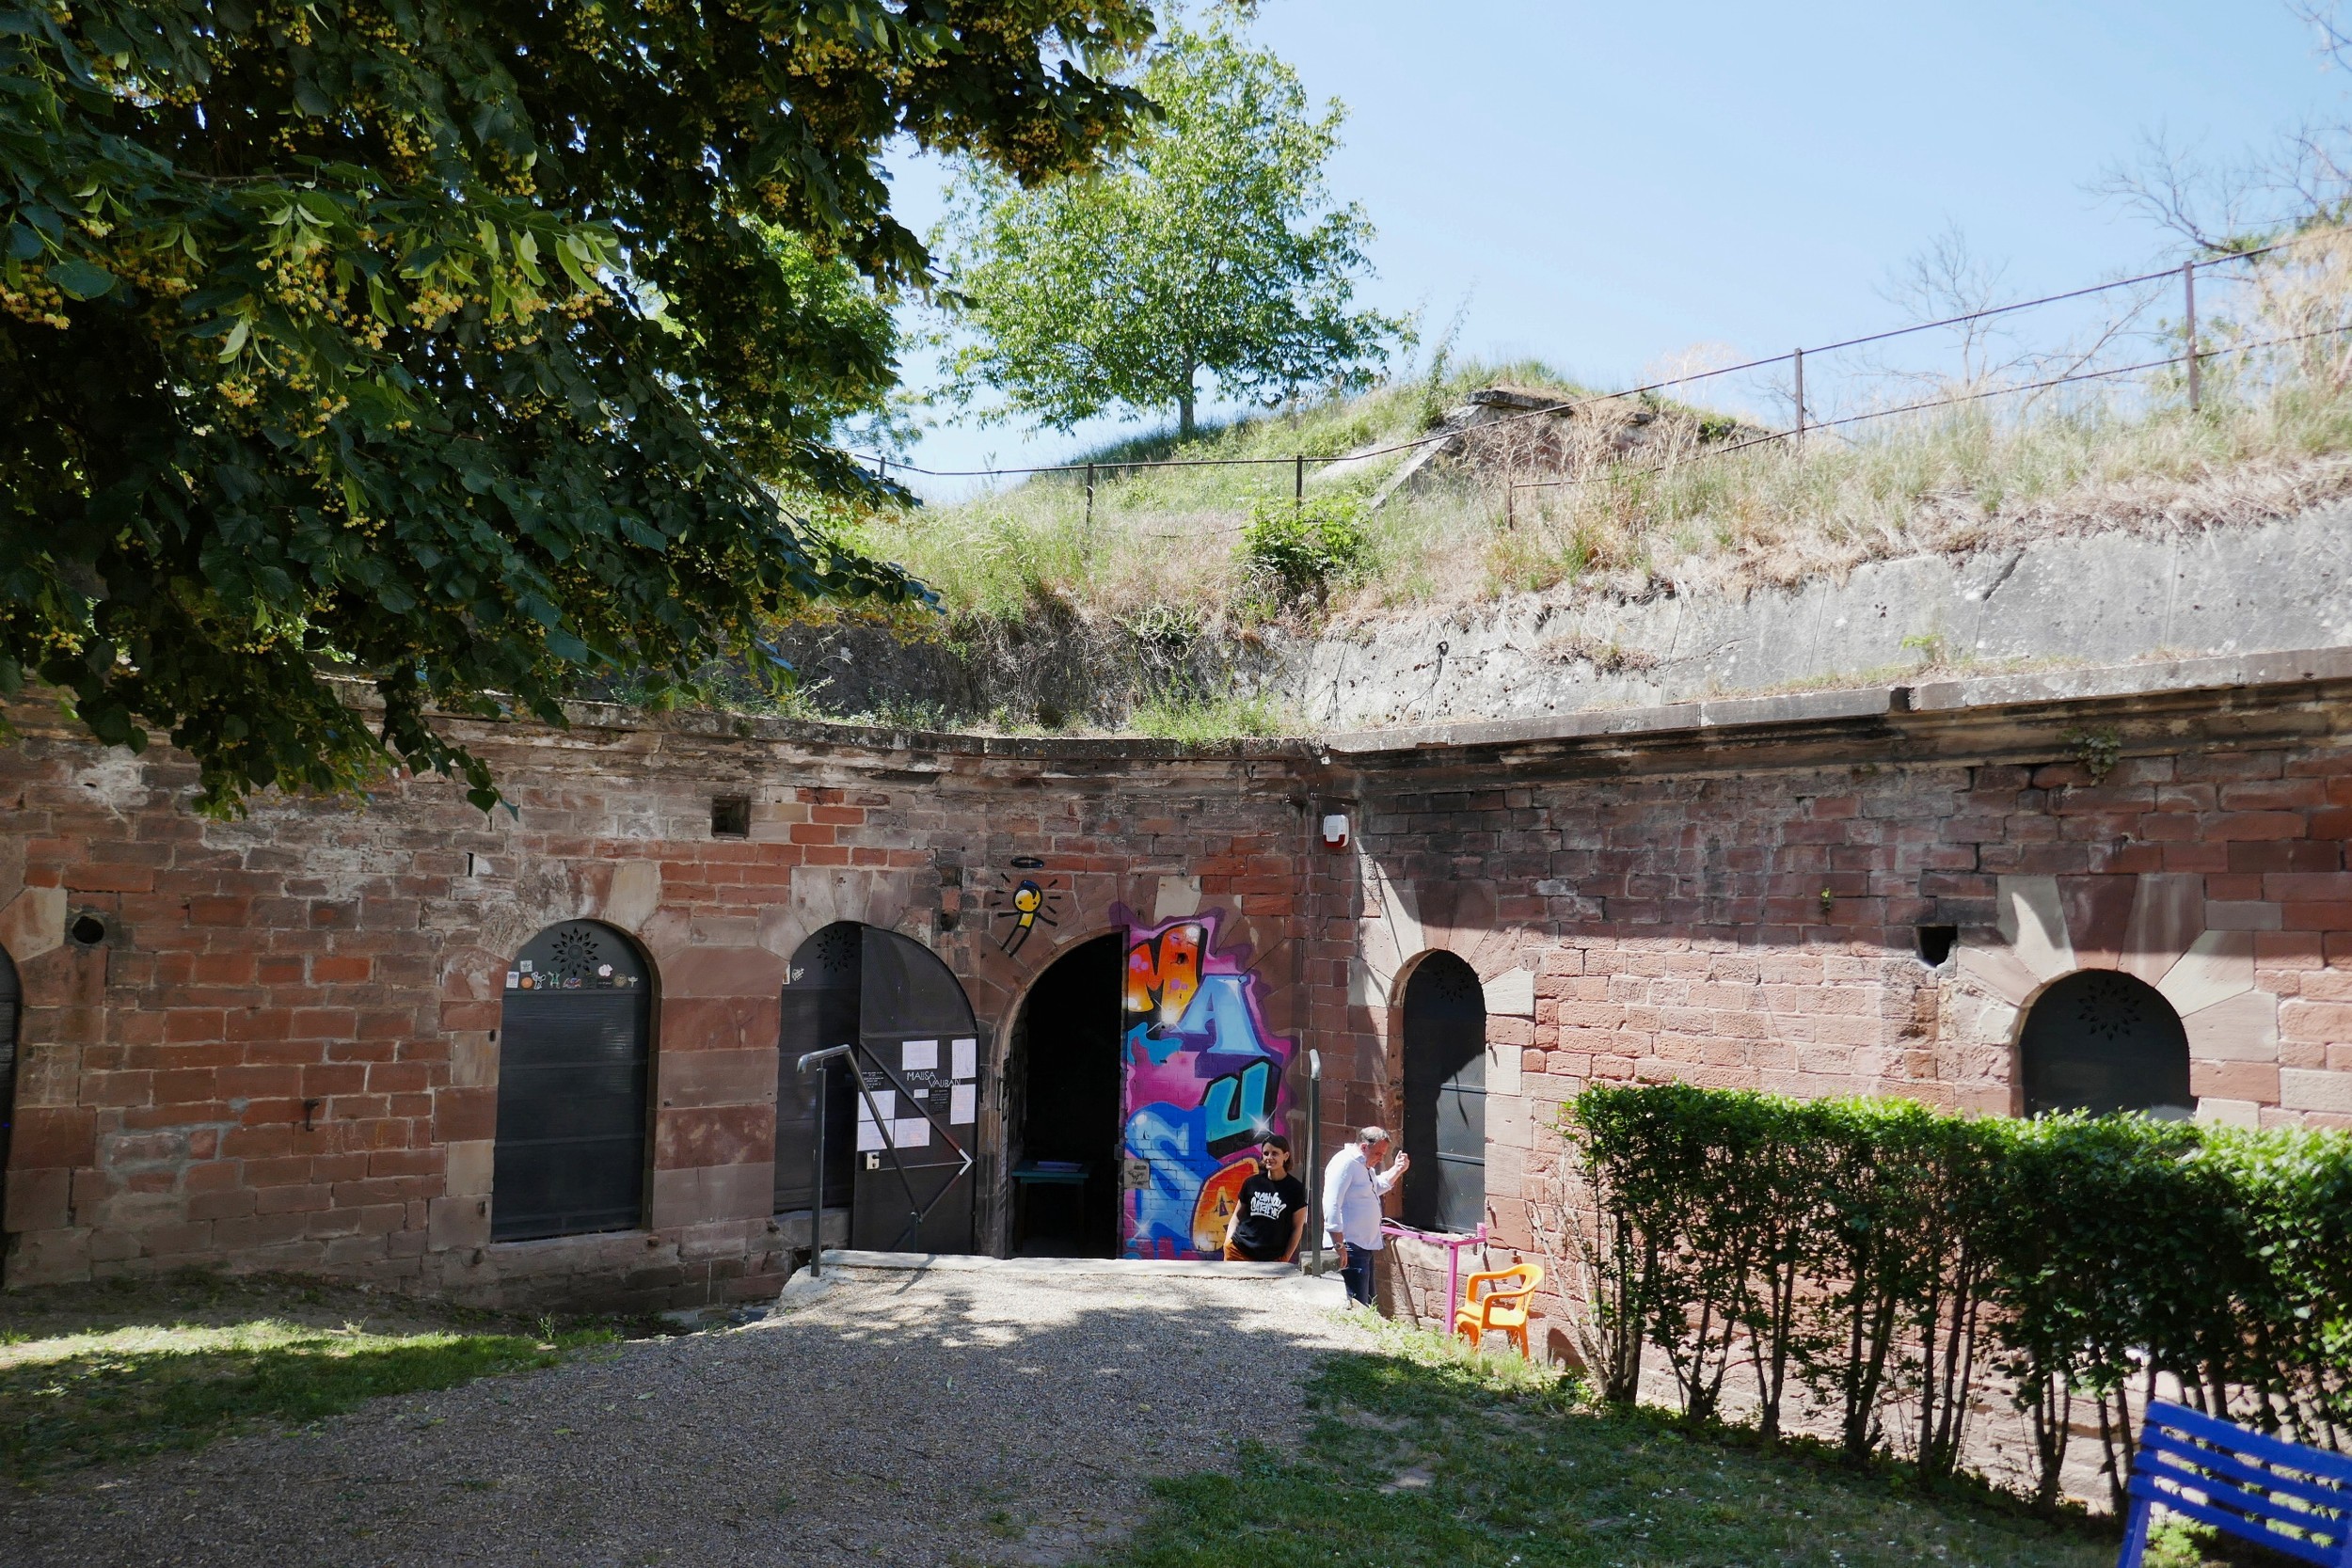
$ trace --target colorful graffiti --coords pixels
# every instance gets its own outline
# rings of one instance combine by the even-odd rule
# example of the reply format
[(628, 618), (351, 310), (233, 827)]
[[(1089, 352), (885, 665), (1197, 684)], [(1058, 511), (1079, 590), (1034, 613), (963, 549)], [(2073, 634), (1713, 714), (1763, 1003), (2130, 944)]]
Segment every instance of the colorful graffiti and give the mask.
[(1295, 1043), (1270, 1035), (1260, 1009), (1261, 981), (1247, 969), (1248, 943), (1218, 951), (1215, 940), (1219, 913), (1207, 911), (1152, 927), (1129, 924), (1121, 1037), (1125, 1153), (1142, 1168), (1122, 1197), (1121, 1243), (1125, 1256), (1173, 1258), (1218, 1255), (1241, 1182), (1259, 1168), (1258, 1148), (1267, 1133), (1280, 1128), (1287, 1104), (1285, 1076)]

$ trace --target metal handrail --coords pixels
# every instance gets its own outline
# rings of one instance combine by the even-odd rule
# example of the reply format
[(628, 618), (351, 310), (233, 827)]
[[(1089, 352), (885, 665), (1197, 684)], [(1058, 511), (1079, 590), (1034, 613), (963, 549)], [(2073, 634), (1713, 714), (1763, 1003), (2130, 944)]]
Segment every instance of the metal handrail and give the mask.
[[(956, 1182), (973, 1171), (977, 1162), (926, 1101), (915, 1097), (897, 1072), (869, 1049), (853, 1042), (805, 1053), (798, 1059), (798, 1070), (805, 1074), (814, 1063), (818, 1069), (818, 1132), (815, 1145), (817, 1167), (812, 1212), (811, 1277), (821, 1277), (824, 1154), (824, 1072), (834, 1058), (850, 1056), (854, 1084), (872, 1121), (882, 1130), (883, 1145), (907, 1199), (910, 1224), (899, 1239), (902, 1246), (919, 1244), (920, 1226)], [(881, 1117), (855, 1058), (861, 1055), (888, 1079), (901, 1100), (914, 1105), (961, 1163), (958, 1170), (927, 1203), (919, 1205), (895, 1139)]]
[(851, 1054), (853, 1046), (845, 1044), (803, 1053), (797, 1060), (796, 1071), (805, 1076), (814, 1065), (818, 1070), (815, 1108), (816, 1130), (811, 1212), (811, 1277), (821, 1279), (822, 1235), (825, 1195), (826, 1070), (833, 1059)]

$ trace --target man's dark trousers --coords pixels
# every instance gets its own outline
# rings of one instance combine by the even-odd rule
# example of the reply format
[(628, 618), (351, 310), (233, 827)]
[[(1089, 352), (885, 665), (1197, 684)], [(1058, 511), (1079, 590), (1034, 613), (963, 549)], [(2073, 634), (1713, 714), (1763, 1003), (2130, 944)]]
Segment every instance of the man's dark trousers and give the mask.
[(1352, 1243), (1343, 1243), (1343, 1256), (1341, 1273), (1348, 1299), (1352, 1304), (1370, 1307), (1376, 1305), (1375, 1289), (1378, 1250), (1361, 1246)]

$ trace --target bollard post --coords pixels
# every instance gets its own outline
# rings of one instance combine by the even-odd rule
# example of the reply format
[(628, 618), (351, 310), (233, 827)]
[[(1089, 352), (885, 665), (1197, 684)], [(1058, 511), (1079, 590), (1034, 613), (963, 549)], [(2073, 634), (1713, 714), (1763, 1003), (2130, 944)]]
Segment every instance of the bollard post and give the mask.
[(1323, 1273), (1321, 1196), (1322, 1178), (1319, 1156), (1321, 1065), (1319, 1052), (1311, 1048), (1309, 1053), (1308, 1156), (1306, 1177), (1309, 1188), (1309, 1230), (1312, 1240), (1312, 1263), (1311, 1273), (1318, 1278)]
[(1799, 447), (1803, 444), (1805, 428), (1805, 408), (1804, 350), (1800, 347), (1793, 352), (1794, 369), (1795, 429), (1792, 444)]
[(2199, 356), (2194, 277), (2195, 261), (2184, 261), (2182, 269), (2185, 299), (2185, 363), (2188, 404), (2193, 414), (2201, 408), (2201, 371)]

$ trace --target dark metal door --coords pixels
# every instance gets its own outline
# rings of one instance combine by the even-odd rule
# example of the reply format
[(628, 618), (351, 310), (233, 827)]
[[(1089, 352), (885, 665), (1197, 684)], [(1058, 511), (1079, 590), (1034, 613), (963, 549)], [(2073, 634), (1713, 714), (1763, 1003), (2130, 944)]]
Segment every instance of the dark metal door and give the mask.
[[(862, 927), (844, 922), (822, 929), (801, 946), (782, 994), (773, 1212), (794, 1212), (810, 1207), (818, 1115), (818, 1074), (801, 1074), (796, 1064), (806, 1053), (858, 1040)], [(825, 1070), (825, 1206), (837, 1208), (848, 1203), (851, 1185), (854, 1090), (847, 1068), (836, 1064)]]
[(961, 1035), (911, 1037), (864, 1032), (858, 1060), (864, 1090), (854, 1109), (858, 1166), (851, 1215), (851, 1245), (865, 1249), (961, 1254), (972, 1251), (975, 1184), (971, 1153), (977, 1131), (979, 1037), (977, 1029)]
[(500, 1039), (500, 1072), (491, 1238), (505, 1241), (635, 1227), (643, 1220), (651, 1001), (646, 968), (626, 937), (595, 922), (574, 921), (548, 927), (525, 947), (507, 977)]
[[(968, 1001), (950, 969), (928, 948), (902, 934), (867, 927), (861, 954), (860, 1069), (873, 1103), (856, 1106), (858, 1163), (851, 1220), (852, 1245), (864, 1248), (967, 1254), (973, 1247), (974, 1183), (967, 1151), (976, 1141), (979, 1035)], [(924, 1216), (910, 1238), (911, 1209)]]
[(1472, 1230), (1484, 1217), (1486, 1018), (1482, 987), (1473, 969), (1456, 956), (1440, 952), (1426, 958), (1408, 979), (1404, 1004), (1405, 1105), (1404, 1148), (1413, 1157), (1405, 1180), (1404, 1220), (1415, 1227), (1461, 1233)]
[(2133, 1110), (2184, 1120), (2194, 1113), (2188, 1044), (2184, 1024), (2169, 1001), (2153, 986), (2118, 971), (2083, 970), (2060, 978), (2034, 1001), (2027, 1014), (2019, 1045), (2027, 1115), (2079, 1110), (2096, 1115)]
[(21, 1008), (20, 977), (7, 950), (0, 948), (0, 1203), (4, 1203), (12, 1127), (17, 1053), (18, 1023)]
[(774, 1187), (777, 1212), (808, 1208), (818, 1109), (815, 1082), (797, 1070), (802, 1053), (846, 1043), (858, 1046), (853, 1062), (826, 1069), (826, 1204), (849, 1203), (850, 1245), (863, 1249), (967, 1253), (974, 1244), (974, 1159), (983, 1072), (982, 1035), (953, 971), (918, 941), (879, 927), (844, 922), (818, 931), (797, 951), (783, 996)]

